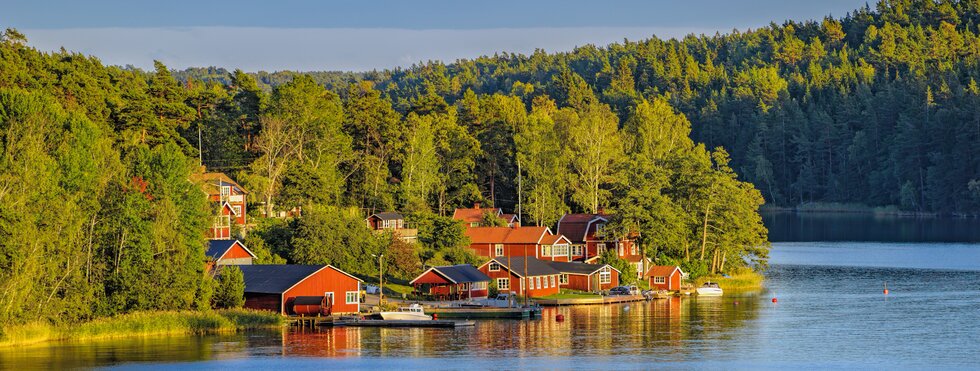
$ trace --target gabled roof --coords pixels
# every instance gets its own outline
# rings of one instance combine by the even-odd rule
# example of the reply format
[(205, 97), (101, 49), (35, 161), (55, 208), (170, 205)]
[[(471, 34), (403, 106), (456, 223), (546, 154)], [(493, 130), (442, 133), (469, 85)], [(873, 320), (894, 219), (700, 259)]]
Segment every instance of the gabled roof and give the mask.
[(470, 238), (471, 243), (512, 244), (540, 244), (546, 237), (551, 235), (551, 230), (547, 227), (536, 227), (476, 227), (468, 228), (463, 232)]
[(329, 265), (242, 265), (238, 266), (243, 272), (245, 284), (245, 293), (252, 293), (281, 294), (288, 290), (320, 270), (327, 269), (332, 269), (338, 272), (360, 281), (358, 278)]
[(499, 216), (503, 215), (501, 208), (458, 208), (454, 210), (453, 219), (463, 221), (467, 223), (479, 222), (482, 221), (483, 215), (484, 213), (489, 212)]
[(586, 242), (589, 232), (594, 231), (593, 226), (598, 222), (603, 223), (609, 220), (608, 215), (602, 214), (579, 213), (575, 214), (565, 214), (558, 222), (556, 232), (566, 236), (573, 243), (577, 244)]
[(679, 267), (675, 266), (652, 266), (647, 272), (645, 276), (666, 277), (672, 275), (675, 270), (680, 271), (682, 277), (684, 274)]
[(563, 235), (559, 234), (548, 234), (542, 239), (541, 244), (546, 245), (565, 244), (569, 244), (571, 243), (569, 239)]
[(611, 269), (621, 273), (618, 269), (608, 264), (589, 264), (578, 262), (564, 262), (546, 261), (544, 262), (556, 270), (564, 274), (577, 274), (590, 275), (597, 272), (604, 267), (608, 267)]
[(250, 193), (240, 185), (225, 174), (218, 172), (206, 172), (208, 173), (193, 174), (189, 177), (194, 183), (201, 182), (206, 193), (213, 194), (220, 192), (219, 186), (233, 186), (243, 193)]
[(421, 274), (409, 283), (413, 284), (419, 279), (431, 271), (443, 277), (452, 283), (462, 283), (487, 282), (491, 280), (491, 278), (471, 265), (467, 264), (460, 264), (462, 265), (444, 266), (432, 267)]
[(509, 223), (519, 222), (520, 221), (517, 215), (515, 214), (500, 214), (500, 216), (499, 217)]
[[(482, 265), (481, 268), (495, 262), (514, 274), (519, 277), (524, 277), (525, 271), (525, 260), (527, 276), (557, 275), (561, 273), (548, 264), (548, 262), (542, 261), (532, 257), (515, 256), (513, 257), (500, 257), (494, 258)], [(507, 263), (509, 260), (513, 270), (509, 269)]]
[(403, 215), (399, 213), (395, 212), (381, 212), (379, 213), (375, 213), (368, 217), (369, 218), (376, 217), (381, 220), (397, 220), (404, 219)]
[(256, 255), (248, 249), (239, 240), (228, 240), (212, 239), (209, 240), (206, 255), (214, 260), (218, 260), (228, 252), (235, 244), (239, 244), (252, 258), (256, 258)]

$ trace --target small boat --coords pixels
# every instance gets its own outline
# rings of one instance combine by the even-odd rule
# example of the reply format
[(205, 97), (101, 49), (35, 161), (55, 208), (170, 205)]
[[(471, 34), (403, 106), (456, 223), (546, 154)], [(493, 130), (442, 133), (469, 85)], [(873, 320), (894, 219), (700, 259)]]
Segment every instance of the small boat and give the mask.
[(417, 304), (412, 304), (407, 307), (399, 307), (398, 311), (390, 312), (381, 312), (380, 315), (385, 320), (432, 320), (431, 316), (425, 314), (421, 305)]
[(717, 283), (709, 282), (705, 282), (702, 286), (697, 288), (696, 291), (699, 296), (721, 296), (723, 293), (723, 291)]

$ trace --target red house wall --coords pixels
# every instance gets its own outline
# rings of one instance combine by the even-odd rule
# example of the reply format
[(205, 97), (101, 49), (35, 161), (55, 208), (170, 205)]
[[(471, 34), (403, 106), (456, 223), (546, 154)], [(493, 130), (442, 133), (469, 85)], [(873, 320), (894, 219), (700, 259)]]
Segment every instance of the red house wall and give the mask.
[[(491, 283), (496, 282), (496, 278), (510, 278), (510, 290), (500, 290), (501, 293), (506, 292), (514, 292), (515, 294), (523, 296), (524, 292), (520, 278), (504, 269), (494, 272), (489, 271), (489, 265), (486, 265), (480, 268), (481, 271), (491, 277)], [(552, 286), (549, 281), (549, 288), (538, 288), (528, 289), (527, 293), (529, 297), (539, 297), (553, 295), (559, 293), (559, 278), (556, 274), (550, 276), (532, 276), (528, 279), (533, 279), (536, 277), (541, 277), (543, 279), (550, 277), (554, 277), (555, 285)], [(473, 296), (478, 296), (475, 291)]]
[(334, 292), (334, 299), (330, 314), (359, 313), (359, 304), (346, 304), (346, 293), (349, 291), (359, 292), (359, 282), (355, 279), (329, 267), (327, 267), (308, 277), (292, 288), (286, 291), (283, 296), (285, 303), (288, 303), (294, 298), (298, 296), (322, 296), (327, 292)]
[(568, 283), (560, 286), (566, 288), (575, 290), (586, 291), (593, 291), (595, 290), (590, 283), (593, 280), (592, 276), (568, 274)]
[(445, 284), (449, 282), (442, 277), (437, 274), (433, 271), (429, 271), (424, 275), (420, 277), (413, 282), (416, 284), (424, 284), (422, 283), (431, 284)]
[(670, 276), (666, 278), (666, 283), (662, 284), (655, 284), (654, 282), (655, 276), (651, 275), (648, 279), (651, 288), (655, 288), (659, 290), (666, 290), (675, 291), (680, 290), (681, 282), (681, 276), (680, 271), (674, 269)]

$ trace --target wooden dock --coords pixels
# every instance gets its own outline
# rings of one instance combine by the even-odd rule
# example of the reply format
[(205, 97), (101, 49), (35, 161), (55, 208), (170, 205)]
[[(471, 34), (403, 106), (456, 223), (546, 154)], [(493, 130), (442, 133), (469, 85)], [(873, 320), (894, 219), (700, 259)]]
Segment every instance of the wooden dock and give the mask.
[(643, 295), (623, 295), (621, 296), (608, 296), (592, 298), (560, 299), (534, 299), (538, 304), (544, 306), (585, 305), (591, 305), (610, 304), (641, 301), (647, 300)]
[(440, 318), (491, 319), (529, 319), (532, 315), (532, 310), (529, 308), (495, 308), (491, 307), (477, 308), (426, 308), (426, 313), (434, 315)]
[(468, 327), (475, 326), (475, 322), (471, 321), (434, 320), (389, 320), (359, 319), (357, 320), (342, 320), (334, 321), (331, 325), (338, 326), (367, 327), (410, 327), (433, 328), (445, 328)]

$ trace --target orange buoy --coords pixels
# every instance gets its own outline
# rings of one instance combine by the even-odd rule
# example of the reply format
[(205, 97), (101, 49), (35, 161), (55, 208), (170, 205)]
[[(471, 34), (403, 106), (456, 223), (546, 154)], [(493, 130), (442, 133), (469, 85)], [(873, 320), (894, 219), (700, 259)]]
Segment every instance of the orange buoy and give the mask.
[(773, 297), (771, 300), (772, 303), (777, 303), (777, 301), (778, 301), (776, 297)]
[(884, 295), (888, 295), (889, 294), (889, 290), (887, 288), (887, 281), (885, 281), (884, 284), (884, 288), (883, 293)]
[(884, 295), (888, 295), (889, 294), (889, 290), (888, 289), (884, 289), (883, 291)]
[(557, 314), (555, 318), (557, 322), (563, 322), (565, 318), (563, 314)]
[(432, 318), (433, 320), (437, 320), (438, 319), (438, 315), (439, 314), (436, 313), (432, 314)]

